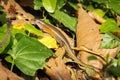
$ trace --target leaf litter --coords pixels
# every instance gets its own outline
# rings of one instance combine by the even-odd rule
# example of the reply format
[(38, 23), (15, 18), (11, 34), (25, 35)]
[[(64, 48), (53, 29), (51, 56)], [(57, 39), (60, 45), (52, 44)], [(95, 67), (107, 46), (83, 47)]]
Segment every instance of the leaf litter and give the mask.
[[(92, 50), (100, 55), (105, 58), (109, 54), (111, 59), (113, 59), (116, 55), (117, 52), (119, 52), (119, 47), (112, 49), (100, 49), (99, 47), (103, 36), (104, 35), (99, 33), (100, 25), (101, 24), (96, 23), (89, 15), (83, 8), (82, 10), (82, 6), (79, 5), (78, 18), (78, 22), (76, 34), (77, 43), (77, 47), (84, 46)], [(64, 48), (58, 48), (55, 53), (55, 57), (50, 58), (47, 62), (46, 66), (44, 70), (47, 75), (49, 75), (52, 80), (56, 79), (65, 80), (71, 80), (86, 79), (88, 76), (85, 76), (86, 73), (83, 74), (81, 70), (79, 69), (74, 69), (77, 67), (71, 67), (71, 65), (66, 65), (65, 62), (72, 62), (72, 61), (67, 58), (67, 61), (66, 60), (64, 57), (65, 53)], [(5, 7), (4, 12), (6, 12), (9, 18), (17, 17), (16, 16), (16, 14), (12, 13), (12, 17), (8, 12), (7, 10), (11, 4), (12, 6), (16, 8), (14, 9), (17, 13), (22, 14), (23, 14), (23, 18), (19, 17), (18, 18), (17, 20), (13, 20), (12, 24), (23, 24), (25, 22), (29, 22), (31, 24), (30, 20), (34, 18), (35, 17), (28, 13), (27, 13), (13, 0), (11, 0), (9, 4), (5, 5), (7, 4), (2, 5)], [(77, 55), (78, 58), (83, 62), (90, 65), (95, 66), (99, 68), (103, 69), (104, 64), (98, 59), (99, 60), (94, 60), (88, 61), (87, 58), (92, 55), (84, 51), (80, 51)], [(89, 75), (98, 79), (101, 79), (101, 76), (100, 78), (102, 72), (98, 73), (95, 73), (91, 75)], [(72, 42), (74, 42), (69, 39), (70, 43)], [(10, 74), (12, 75), (13, 73), (11, 72)], [(0, 77), (0, 79), (4, 79), (1, 77)], [(27, 18), (29, 21), (26, 21)], [(67, 40), (69, 38), (68, 36)], [(108, 77), (111, 78), (111, 76)], [(11, 76), (10, 79), (12, 79)], [(13, 78), (14, 80), (16, 79), (14, 78)], [(15, 6), (13, 6), (14, 5), (15, 3)], [(19, 16), (18, 14), (17, 16)], [(29, 19), (28, 18), (29, 15)], [(66, 35), (65, 33), (64, 35)], [(0, 75), (2, 76), (4, 75)], [(17, 80), (19, 80), (18, 78)]]

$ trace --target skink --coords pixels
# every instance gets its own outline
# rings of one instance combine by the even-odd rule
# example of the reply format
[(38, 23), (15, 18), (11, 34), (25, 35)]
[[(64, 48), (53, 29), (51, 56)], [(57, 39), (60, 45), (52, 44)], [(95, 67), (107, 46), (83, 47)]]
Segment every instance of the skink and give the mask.
[(65, 49), (67, 53), (68, 57), (70, 57), (73, 61), (74, 59), (74, 62), (84, 67), (90, 68), (96, 70), (101, 70), (97, 68), (90, 65), (84, 63), (79, 60), (75, 55), (75, 54), (72, 49), (69, 43), (63, 34), (54, 26), (44, 22), (40, 20), (34, 20), (35, 24), (42, 30), (47, 33), (48, 33), (56, 39), (58, 43), (59, 43), (65, 46)]

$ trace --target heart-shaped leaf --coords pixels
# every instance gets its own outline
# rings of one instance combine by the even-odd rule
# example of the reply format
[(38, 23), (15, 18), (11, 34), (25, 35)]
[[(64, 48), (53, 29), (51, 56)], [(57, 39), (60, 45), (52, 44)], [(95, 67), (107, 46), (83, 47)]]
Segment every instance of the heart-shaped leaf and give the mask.
[(18, 42), (14, 48), (10, 51), (9, 52), (9, 53), (13, 59), (13, 62), (12, 63), (16, 65), (21, 71), (27, 75), (34, 76), (36, 70), (41, 69), (43, 69), (45, 65), (46, 61), (45, 63), (45, 60), (50, 57), (53, 53), (53, 52), (37, 40), (33, 38), (31, 38), (22, 34), (18, 33), (20, 34), (16, 34), (16, 38), (18, 36), (22, 37), (17, 39), (18, 41)]

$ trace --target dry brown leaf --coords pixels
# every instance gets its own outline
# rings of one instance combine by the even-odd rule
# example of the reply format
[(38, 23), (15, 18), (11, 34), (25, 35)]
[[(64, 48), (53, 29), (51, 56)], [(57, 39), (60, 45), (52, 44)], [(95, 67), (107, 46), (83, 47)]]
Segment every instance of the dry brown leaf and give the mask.
[(14, 20), (13, 19), (12, 24), (24, 24), (27, 20), (28, 22), (33, 23), (29, 21), (31, 21), (31, 19), (34, 19), (34, 16), (29, 13), (25, 12), (20, 5), (16, 2), (14, 1), (16, 0), (1, 0), (1, 1), (0, 5), (4, 7), (4, 10), (3, 11), (7, 14), (7, 18), (13, 18), (11, 19), (18, 18)]
[[(101, 49), (99, 48), (101, 41), (103, 37), (103, 34), (99, 34), (99, 31), (100, 25), (96, 23), (95, 22), (82, 7), (79, 3), (78, 19), (77, 32), (76, 31), (77, 41), (77, 47), (84, 46), (92, 50), (98, 54), (104, 57), (105, 59), (106, 57), (107, 56), (105, 55), (110, 54), (110, 58), (114, 58), (116, 54), (119, 50), (119, 47), (118, 47), (114, 49)], [(94, 60), (90, 61), (87, 60), (88, 56), (89, 56), (91, 55), (84, 51), (81, 51), (79, 57), (84, 63), (89, 64), (102, 69), (103, 68), (103, 64), (98, 60)]]
[(24, 80), (24, 79), (18, 76), (12, 72), (10, 71), (6, 68), (0, 63), (0, 80)]
[(62, 48), (60, 48), (55, 52), (57, 53), (55, 53), (57, 57), (55, 58), (50, 58), (48, 62), (47, 61), (47, 66), (45, 68), (45, 72), (48, 73), (46, 74), (50, 76), (51, 80), (72, 80), (71, 77), (70, 72), (64, 63), (63, 59), (62, 59), (65, 52), (66, 51)]
[(120, 27), (120, 16), (116, 14), (116, 17), (117, 23)]

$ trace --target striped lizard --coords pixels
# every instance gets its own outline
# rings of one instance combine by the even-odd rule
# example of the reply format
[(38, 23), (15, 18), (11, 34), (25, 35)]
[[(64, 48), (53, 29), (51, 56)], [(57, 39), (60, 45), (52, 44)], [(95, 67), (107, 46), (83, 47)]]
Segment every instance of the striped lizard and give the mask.
[[(42, 30), (47, 33), (48, 33), (56, 39), (58, 43), (62, 44), (63, 45), (64, 45), (66, 51), (69, 58), (70, 57), (73, 61), (74, 59), (74, 62), (84, 67), (90, 68), (96, 70), (96, 71), (101, 70), (97, 68), (90, 65), (86, 64), (82, 62), (76, 57), (74, 52), (71, 47), (69, 43), (63, 34), (54, 26), (44, 22), (40, 20), (35, 19), (34, 21), (34, 25), (35, 24)], [(95, 55), (99, 57), (104, 60), (104, 58), (99, 55), (95, 54), (96, 53), (88, 49), (83, 46), (81, 46), (80, 50), (83, 50), (90, 53)]]

